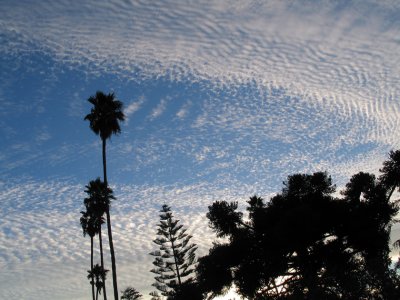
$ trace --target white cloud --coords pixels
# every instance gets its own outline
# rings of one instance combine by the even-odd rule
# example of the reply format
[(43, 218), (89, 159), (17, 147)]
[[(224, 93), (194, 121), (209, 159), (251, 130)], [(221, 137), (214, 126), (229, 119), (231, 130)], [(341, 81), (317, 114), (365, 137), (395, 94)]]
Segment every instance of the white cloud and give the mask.
[(166, 110), (167, 102), (165, 99), (161, 99), (161, 100), (158, 104), (153, 110), (151, 113), (150, 118), (150, 120), (153, 120), (161, 116), (164, 112)]
[(185, 118), (189, 112), (190, 107), (192, 106), (192, 102), (190, 101), (189, 101), (183, 105), (176, 114), (176, 118), (177, 116), (179, 120), (180, 118), (181, 120)]
[[(121, 271), (121, 286), (133, 284), (143, 293), (151, 284), (151, 259), (147, 254), (153, 247), (154, 224), (160, 204), (167, 202), (190, 227), (197, 242), (204, 243), (203, 252), (211, 240), (201, 240), (208, 232), (204, 211), (213, 200), (230, 199), (246, 200), (251, 194), (275, 192), (287, 175), (297, 172), (329, 171), (341, 186), (353, 174), (361, 170), (377, 173), (387, 151), (400, 146), (400, 108), (398, 84), (400, 80), (400, 45), (398, 37), (400, 7), (397, 1), (299, 2), (271, 1), (217, 1), (204, 3), (196, 1), (187, 6), (180, 1), (147, 2), (133, 1), (86, 1), (72, 4), (68, 1), (1, 2), (0, 32), (4, 42), (0, 44), (0, 55), (14, 61), (15, 68), (26, 64), (32, 69), (32, 53), (45, 55), (62, 67), (83, 70), (91, 77), (113, 74), (125, 80), (157, 88), (173, 82), (187, 83), (194, 95), (167, 119), (170, 98), (162, 99), (156, 103), (147, 118), (148, 131), (132, 132), (128, 126), (121, 137), (122, 144), (109, 144), (112, 178), (126, 174), (145, 177), (152, 183), (159, 174), (167, 177), (184, 163), (189, 171), (175, 180), (187, 182), (184, 186), (143, 185), (118, 187), (118, 201), (113, 207), (118, 264)], [(2, 205), (0, 231), (0, 270), (0, 299), (24, 299), (30, 295), (32, 299), (86, 299), (90, 292), (85, 276), (89, 242), (81, 236), (78, 219), (82, 198), (82, 186), (65, 183), (3, 183), (0, 198)], [(2, 151), (0, 175), (5, 178), (21, 169), (51, 170), (55, 166), (70, 166), (88, 158), (79, 170), (87, 176), (94, 160), (91, 150), (95, 148), (100, 156), (100, 145), (71, 143), (42, 148), (16, 140)], [(4, 93), (10, 81), (7, 71), (0, 73), (1, 82), (6, 82), (0, 90), (1, 116), (25, 110), (23, 103), (11, 101)], [(70, 116), (84, 116), (82, 91), (65, 98), (73, 100), (66, 106)], [(150, 91), (127, 105), (125, 111), (128, 120), (141, 111)], [(44, 132), (35, 136), (39, 142), (54, 138)], [(178, 118), (182, 127), (165, 126)], [(192, 185), (199, 178), (213, 182)], [(8, 127), (9, 136), (18, 134), (13, 127)], [(114, 153), (121, 154), (122, 160), (115, 159)], [(232, 191), (223, 189), (233, 186), (238, 190)]]
[[(249, 84), (271, 93), (277, 88), (283, 90), (288, 97), (299, 97), (305, 100), (305, 104), (327, 112), (334, 110), (343, 117), (366, 122), (371, 137), (388, 144), (399, 139), (391, 135), (400, 115), (400, 107), (397, 101), (399, 94), (396, 88), (400, 75), (400, 60), (396, 55), (400, 49), (400, 44), (396, 42), (399, 7), (398, 2), (350, 1), (342, 7), (335, 2), (312, 3), (304, 1), (289, 4), (281, 1), (256, 2), (250, 1), (208, 3), (206, 11), (201, 3), (184, 5), (179, 1), (148, 5), (140, 2), (96, 2), (88, 1), (83, 4), (71, 6), (69, 2), (44, 2), (29, 7), (29, 14), (26, 6), (3, 3), (2, 30), (12, 42), (4, 44), (0, 49), (1, 53), (16, 53), (25, 49), (27, 44), (34, 45), (41, 51), (47, 52), (63, 64), (85, 66), (88, 72), (101, 73), (105, 70), (129, 78), (135, 73), (135, 80), (141, 82), (153, 78), (166, 78), (175, 81), (186, 80), (211, 82), (210, 88), (220, 87), (234, 88)], [(154, 120), (164, 112), (166, 103), (162, 101), (153, 111), (150, 118)], [(128, 115), (136, 111), (140, 105), (133, 103), (127, 107)], [(186, 111), (182, 108), (176, 116), (183, 117)], [(114, 19), (112, 23), (102, 21), (105, 17)], [(70, 13), (65, 13), (67, 6)]]
[[(2, 221), (0, 225), (0, 262), (1, 270), (8, 270), (0, 272), (0, 298), (9, 299), (19, 298), (44, 299), (86, 299), (91, 292), (85, 274), (90, 264), (90, 240), (82, 236), (79, 220), (80, 212), (83, 208), (84, 186), (63, 182), (38, 182), (32, 181), (27, 183), (21, 182), (2, 182), (0, 199), (3, 208), (0, 214)], [(250, 191), (241, 191), (236, 195), (209, 185), (200, 183), (192, 186), (118, 186), (113, 188), (117, 197), (112, 206), (112, 217), (113, 233), (120, 286), (133, 285), (143, 293), (149, 293), (154, 275), (149, 271), (152, 267), (152, 257), (147, 254), (157, 247), (151, 242), (155, 237), (159, 211), (162, 204), (166, 203), (171, 206), (175, 215), (193, 236), (193, 241), (199, 245), (198, 255), (204, 255), (215, 237), (208, 227), (205, 213), (208, 205), (215, 200), (246, 200)], [(109, 266), (106, 230), (103, 229), (107, 268)], [(112, 291), (110, 279), (107, 290)], [(96, 251), (95, 262), (99, 258)], [(21, 286), (20, 281), (26, 282)]]
[(36, 135), (36, 142), (41, 143), (48, 141), (50, 138), (51, 140), (51, 135), (46, 129)]
[(125, 110), (124, 108), (124, 113), (126, 117), (126, 122), (128, 122), (131, 116), (139, 110), (144, 103), (145, 101), (145, 97), (143, 96), (142, 95), (139, 99), (133, 102), (126, 106)]
[[(79, 211), (83, 209), (84, 187), (68, 182), (38, 182), (32, 181), (27, 183), (19, 182), (1, 182), (2, 193), (0, 199), (2, 204), (0, 234), (0, 297), (6, 299), (87, 299), (90, 294), (90, 287), (86, 278), (86, 272), (90, 264), (90, 240), (82, 236), (79, 220), (80, 215)], [(156, 226), (161, 205), (165, 203), (171, 206), (174, 214), (193, 236), (193, 242), (199, 245), (198, 256), (206, 254), (215, 236), (210, 229), (205, 215), (208, 205), (217, 200), (238, 201), (242, 208), (250, 195), (254, 195), (254, 187), (239, 184), (235, 190), (219, 189), (217, 184), (199, 183), (188, 186), (147, 186), (121, 185), (113, 187), (117, 200), (113, 201), (111, 213), (119, 283), (120, 288), (133, 284), (142, 294), (147, 294), (152, 290), (153, 274), (149, 271), (152, 267), (152, 257), (147, 254), (157, 248), (152, 242), (156, 234)], [(104, 228), (104, 240), (106, 259), (106, 267), (110, 267), (107, 236)], [(257, 193), (265, 199), (269, 199), (269, 194)], [(111, 280), (108, 280), (108, 290), (112, 291)], [(399, 238), (397, 229), (393, 238)], [(95, 261), (99, 260), (96, 250)]]

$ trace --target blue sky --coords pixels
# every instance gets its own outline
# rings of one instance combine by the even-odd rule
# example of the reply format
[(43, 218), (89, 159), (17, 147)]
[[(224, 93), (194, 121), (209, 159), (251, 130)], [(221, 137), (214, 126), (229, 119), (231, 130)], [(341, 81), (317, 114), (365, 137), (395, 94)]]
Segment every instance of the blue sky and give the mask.
[(79, 221), (85, 183), (102, 175), (100, 142), (83, 119), (90, 109), (87, 99), (97, 91), (112, 92), (124, 103), (127, 117), (120, 135), (112, 138), (108, 145), (109, 180), (118, 199), (112, 209), (120, 289), (132, 284), (145, 295), (152, 289), (151, 258), (148, 254), (152, 250), (158, 211), (163, 203), (168, 203), (193, 235), (200, 247), (199, 254), (205, 254), (214, 237), (208, 228), (205, 213), (209, 204), (216, 200), (235, 200), (243, 204), (253, 193), (268, 198), (281, 189), (283, 180), (289, 175), (298, 172), (329, 171), (339, 190), (352, 175), (362, 170), (377, 173), (389, 150), (399, 149), (400, 105), (400, 5), (394, 1), (118, 1), (0, 1), (0, 128), (2, 139), (0, 146), (0, 299), (88, 299), (90, 288), (85, 276), (89, 263), (89, 240), (82, 237)]

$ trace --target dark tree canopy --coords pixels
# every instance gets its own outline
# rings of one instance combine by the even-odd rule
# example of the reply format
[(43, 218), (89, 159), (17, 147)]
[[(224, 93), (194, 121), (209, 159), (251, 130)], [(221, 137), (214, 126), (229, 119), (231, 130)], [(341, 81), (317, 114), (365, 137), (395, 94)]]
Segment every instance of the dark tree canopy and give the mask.
[(195, 280), (191, 279), (184, 282), (180, 285), (175, 288), (173, 292), (168, 295), (167, 300), (203, 300), (204, 298), (202, 294), (202, 291), (199, 285)]
[(194, 274), (196, 261), (195, 257), (196, 245), (190, 242), (192, 236), (187, 234), (183, 225), (178, 224), (179, 220), (175, 219), (169, 206), (163, 205), (160, 214), (160, 221), (158, 225), (157, 238), (153, 241), (160, 249), (149, 254), (155, 257), (153, 264), (155, 267), (150, 271), (156, 274), (155, 278), (156, 282), (152, 285), (160, 291), (162, 295), (171, 297), (185, 288), (187, 283), (192, 280), (191, 274)]
[(89, 210), (85, 211), (81, 211), (82, 217), (81, 215), (80, 221), (82, 228), (84, 237), (87, 233), (87, 235), (92, 238), (99, 232), (101, 224), (105, 223), (104, 222), (104, 219), (100, 217), (100, 218), (97, 217), (95, 213)]
[(107, 275), (108, 270), (103, 269), (103, 267), (98, 264), (96, 264), (93, 268), (93, 270), (89, 270), (88, 273), (88, 279), (93, 280), (96, 287), (96, 300), (98, 299), (98, 297), (101, 293), (102, 289), (104, 289), (105, 283), (106, 273)]
[(98, 215), (103, 216), (109, 208), (112, 200), (116, 200), (113, 194), (113, 190), (106, 185), (99, 177), (95, 180), (90, 181), (86, 188), (85, 192), (88, 196), (84, 200), (84, 204), (87, 210), (88, 211)]
[(399, 208), (389, 201), (394, 182), (384, 176), (397, 169), (387, 162), (383, 170), (391, 169), (378, 180), (371, 174), (361, 173), (354, 175), (340, 198), (334, 196), (335, 188), (330, 177), (326, 173), (320, 172), (312, 174), (296, 174), (288, 177), (281, 192), (266, 203), (262, 198), (255, 196), (248, 201), (248, 218), (244, 218), (242, 213), (237, 211), (237, 203), (230, 203), (219, 201), (210, 206), (207, 216), (211, 226), (218, 236), (229, 238), (226, 243), (215, 243), (207, 256), (200, 258), (197, 272), (199, 285), (204, 292), (216, 295), (224, 293), (234, 283), (240, 295), (253, 299), (399, 299), (399, 276), (390, 268), (389, 247), (389, 236), (393, 219)]
[(124, 121), (125, 117), (122, 111), (123, 105), (121, 101), (115, 99), (114, 93), (105, 94), (101, 91), (97, 91), (95, 96), (91, 96), (88, 100), (93, 106), (91, 110), (90, 114), (86, 115), (84, 119), (90, 121), (90, 127), (96, 135), (100, 135), (101, 139), (105, 140), (109, 138), (113, 134), (117, 134), (121, 132), (120, 128), (119, 121)]
[(122, 291), (121, 300), (137, 300), (142, 298), (142, 296), (135, 288), (131, 287), (128, 287)]

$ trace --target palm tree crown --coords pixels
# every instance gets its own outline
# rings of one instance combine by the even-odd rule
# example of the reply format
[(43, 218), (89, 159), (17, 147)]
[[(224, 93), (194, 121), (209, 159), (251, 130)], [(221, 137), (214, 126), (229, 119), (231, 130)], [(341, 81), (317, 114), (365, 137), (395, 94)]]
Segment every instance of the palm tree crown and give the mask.
[(118, 134), (121, 130), (119, 125), (119, 121), (124, 121), (125, 117), (122, 111), (123, 103), (115, 99), (114, 93), (105, 94), (101, 91), (97, 91), (95, 96), (91, 96), (88, 100), (94, 106), (91, 110), (90, 114), (85, 116), (84, 120), (89, 120), (90, 124), (90, 127), (96, 135), (100, 135), (102, 140), (108, 139), (112, 134)]
[(89, 235), (88, 236), (93, 239), (95, 235), (98, 234), (101, 229), (101, 225), (104, 224), (104, 217), (97, 211), (92, 208), (89, 210), (85, 211), (81, 211), (82, 217), (81, 215), (80, 221), (82, 228), (83, 232), (83, 236)]
[(101, 290), (104, 289), (105, 285), (105, 281), (106, 275), (109, 270), (104, 269), (103, 267), (98, 264), (96, 264), (93, 268), (93, 270), (88, 270), (88, 273), (87, 278), (92, 281), (94, 281), (94, 283), (96, 287), (97, 292), (96, 293), (96, 299), (98, 299), (98, 295), (101, 294)]
[(85, 186), (86, 188), (85, 192), (88, 194), (88, 197), (84, 199), (84, 203), (87, 210), (98, 215), (103, 216), (104, 214), (109, 208), (112, 200), (116, 199), (113, 194), (113, 190), (106, 185), (99, 177), (95, 180), (90, 181), (88, 185)]

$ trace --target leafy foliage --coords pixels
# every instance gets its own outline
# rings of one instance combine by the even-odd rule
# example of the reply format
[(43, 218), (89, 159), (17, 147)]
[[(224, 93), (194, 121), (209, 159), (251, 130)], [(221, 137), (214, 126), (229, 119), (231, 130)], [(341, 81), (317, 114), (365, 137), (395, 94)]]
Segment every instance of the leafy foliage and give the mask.
[(179, 291), (183, 284), (191, 280), (191, 274), (194, 273), (195, 261), (195, 252), (197, 248), (196, 244), (189, 243), (192, 236), (188, 235), (182, 225), (178, 224), (179, 220), (175, 219), (169, 206), (163, 205), (160, 214), (160, 221), (158, 225), (157, 238), (153, 241), (160, 249), (149, 254), (155, 257), (153, 264), (155, 267), (150, 271), (156, 274), (155, 279), (156, 281), (153, 285), (165, 296), (170, 296)]
[(121, 300), (134, 300), (141, 299), (142, 297), (142, 296), (135, 288), (131, 287), (127, 287), (126, 289), (122, 291)]
[(122, 111), (123, 103), (115, 99), (114, 93), (105, 94), (99, 90), (95, 95), (96, 96), (92, 96), (87, 100), (94, 106), (91, 110), (90, 114), (86, 115), (84, 119), (90, 121), (90, 127), (96, 135), (100, 135), (101, 139), (105, 140), (109, 138), (113, 134), (120, 133), (120, 128), (119, 121), (124, 121), (125, 117)]
[(201, 289), (198, 283), (194, 280), (187, 280), (180, 285), (168, 295), (167, 300), (188, 300), (186, 299), (195, 300), (204, 300)]
[(379, 177), (381, 182), (385, 187), (390, 192), (396, 188), (400, 189), (400, 150), (396, 150), (398, 151), (390, 151), (389, 156), (389, 160), (385, 161), (381, 170), (379, 171), (383, 174)]
[(109, 208), (112, 200), (116, 200), (113, 194), (113, 190), (106, 185), (99, 177), (95, 180), (90, 181), (86, 188), (85, 192), (88, 196), (84, 200), (84, 204), (87, 210), (88, 211), (99, 216), (103, 216)]
[(93, 270), (89, 270), (88, 272), (88, 276), (87, 276), (89, 280), (94, 281), (96, 288), (96, 299), (98, 299), (98, 295), (101, 294), (101, 290), (104, 289), (105, 280), (108, 270), (103, 269), (103, 267), (98, 264), (96, 264), (93, 268)]
[[(388, 172), (379, 178), (385, 182), (376, 180), (374, 176), (363, 172), (353, 176), (347, 185), (342, 198), (334, 197), (335, 188), (330, 177), (325, 173), (319, 172), (311, 175), (305, 174), (296, 174), (288, 177), (281, 192), (265, 203), (262, 198), (255, 196), (248, 201), (248, 220), (244, 221), (242, 213), (237, 211), (237, 203), (216, 202), (209, 206), (208, 219), (217, 236), (230, 238), (224, 243), (215, 243), (207, 256), (200, 258), (197, 270), (197, 279), (203, 291), (215, 295), (224, 294), (234, 282), (239, 294), (252, 299), (400, 299), (399, 276), (390, 268), (389, 249), (388, 245), (390, 230), (393, 218), (398, 210), (397, 206), (389, 201), (393, 182)], [(395, 169), (392, 164), (386, 163), (384, 170)]]

